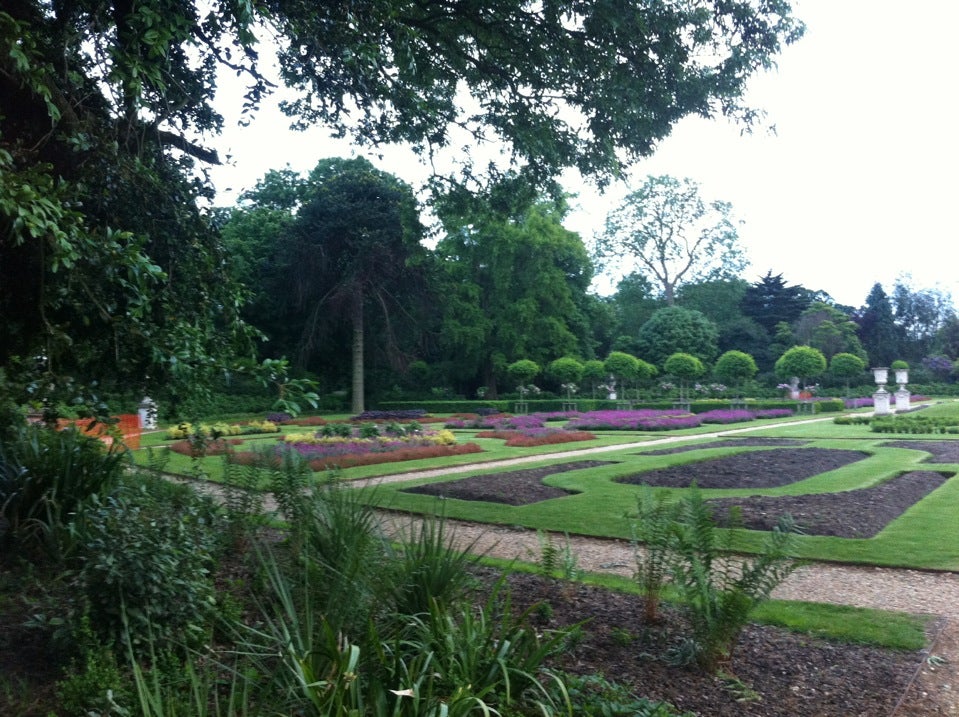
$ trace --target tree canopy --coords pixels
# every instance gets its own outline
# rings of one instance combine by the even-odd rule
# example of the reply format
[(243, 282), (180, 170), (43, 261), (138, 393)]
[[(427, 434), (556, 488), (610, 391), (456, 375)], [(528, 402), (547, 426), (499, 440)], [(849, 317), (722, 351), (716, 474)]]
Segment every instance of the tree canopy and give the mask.
[(720, 201), (706, 202), (701, 198), (698, 184), (689, 179), (678, 179), (667, 176), (649, 176), (641, 187), (630, 193), (619, 207), (607, 216), (604, 232), (597, 237), (596, 251), (599, 258), (635, 264), (644, 276), (659, 287), (667, 304), (674, 305), (677, 289), (686, 284), (738, 277), (747, 263), (739, 245), (737, 229), (731, 214), (731, 205)]
[(717, 331), (715, 325), (700, 312), (676, 306), (668, 306), (658, 310), (642, 327), (638, 339), (641, 355), (656, 366), (662, 366), (666, 359), (674, 353), (688, 353), (694, 355), (704, 363), (711, 363), (718, 353), (717, 342)]
[[(9, 0), (0, 11), (0, 209), (0, 316), (6, 337), (0, 359), (6, 365), (17, 357), (46, 356), (48, 367), (88, 377), (110, 374), (126, 385), (167, 386), (169, 381), (214, 375), (229, 357), (250, 348), (237, 314), (241, 299), (215, 226), (200, 206), (212, 198), (201, 169), (220, 160), (212, 144), (225, 121), (214, 104), (218, 70), (239, 75), (248, 86), (243, 107), (222, 108), (233, 116), (254, 111), (273, 84), (267, 76), (275, 52), (281, 81), (295, 93), (286, 106), (294, 125), (325, 124), (337, 133), (368, 145), (406, 141), (425, 154), (488, 139), (530, 183), (542, 186), (570, 166), (603, 182), (652, 149), (684, 115), (733, 116), (749, 127), (758, 115), (742, 101), (746, 80), (803, 33), (787, 1), (773, 0), (758, 5), (712, 1), (693, 6), (649, 0), (622, 4), (496, 0), (484, 3), (415, 3), (399, 0), (342, 3), (187, 1)], [(461, 152), (460, 185), (484, 172)]]

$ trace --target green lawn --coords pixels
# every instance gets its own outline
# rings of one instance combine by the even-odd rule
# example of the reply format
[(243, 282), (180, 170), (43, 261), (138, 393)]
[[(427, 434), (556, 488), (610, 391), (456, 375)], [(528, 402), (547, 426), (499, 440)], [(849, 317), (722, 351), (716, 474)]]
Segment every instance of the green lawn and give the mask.
[[(630, 538), (630, 514), (636, 503), (637, 486), (614, 482), (616, 478), (644, 470), (689, 463), (748, 449), (707, 448), (713, 440), (702, 433), (807, 439), (810, 446), (866, 451), (870, 457), (845, 467), (786, 486), (759, 490), (703, 490), (705, 498), (757, 494), (774, 496), (832, 492), (868, 487), (910, 470), (934, 470), (954, 477), (959, 470), (958, 464), (925, 464), (922, 451), (883, 447), (880, 443), (901, 438), (924, 440), (959, 440), (959, 436), (875, 434), (865, 426), (837, 426), (830, 417), (795, 419), (776, 426), (762, 427), (759, 422), (664, 433), (603, 433), (594, 441), (528, 449), (506, 448), (500, 439), (473, 439), (474, 431), (456, 431), (460, 443), (473, 440), (484, 448), (484, 453), (353, 468), (336, 474), (343, 481), (481, 462), (485, 462), (469, 472), (379, 485), (369, 499), (385, 507), (414, 512), (442, 514), (452, 518), (603, 537)], [(959, 478), (952, 478), (871, 539), (850, 539), (803, 535), (799, 540), (800, 558), (928, 569), (959, 570)], [(548, 476), (545, 482), (577, 494), (518, 507), (494, 503), (441, 499), (402, 492), (402, 488), (431, 481), (456, 480), (476, 474), (515, 469), (498, 467), (492, 462), (509, 458), (542, 455), (542, 460), (521, 467), (533, 467), (567, 462), (572, 459), (551, 457), (553, 453), (597, 447), (609, 447), (627, 444), (631, 446), (588, 456), (593, 459), (615, 462), (611, 465)], [(198, 467), (214, 480), (222, 480), (223, 458), (207, 458), (197, 464), (184, 456), (174, 455), (166, 468), (171, 472), (189, 474)], [(703, 443), (704, 450), (660, 456), (642, 455), (663, 439), (677, 439), (677, 434), (691, 443)], [(763, 533), (737, 529), (732, 540), (736, 548), (747, 552), (758, 547)], [(924, 415), (959, 413), (959, 404), (951, 401), (924, 409)], [(145, 450), (137, 451), (137, 461), (146, 463)], [(159, 433), (143, 443), (162, 443)], [(273, 436), (250, 441), (274, 441)]]

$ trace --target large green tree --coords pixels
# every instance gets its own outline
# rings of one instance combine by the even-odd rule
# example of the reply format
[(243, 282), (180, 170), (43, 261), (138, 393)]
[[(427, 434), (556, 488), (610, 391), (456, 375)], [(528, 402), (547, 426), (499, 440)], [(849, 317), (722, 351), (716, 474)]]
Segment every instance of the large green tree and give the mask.
[(767, 271), (766, 275), (754, 283), (748, 286), (741, 300), (741, 309), (743, 314), (763, 327), (770, 337), (775, 336), (778, 324), (784, 322), (791, 325), (812, 302), (814, 292), (797, 285), (788, 285), (781, 274), (773, 275), (771, 271)]
[(937, 333), (949, 317), (956, 313), (949, 296), (937, 289), (917, 289), (913, 287), (908, 276), (900, 276), (896, 281), (893, 289), (892, 302), (894, 310), (895, 322), (900, 334), (900, 358), (916, 362), (929, 355), (932, 351)]
[(444, 3), (374, 0), (363, 3), (305, 3), (298, 0), (251, 2), (178, 0), (8, 0), (0, 9), (0, 272), (4, 342), (0, 362), (9, 363), (15, 355), (46, 355), (50, 365), (79, 373), (119, 375), (127, 384), (212, 373), (235, 349), (237, 293), (229, 281), (219, 237), (198, 208), (208, 190), (195, 170), (220, 158), (208, 145), (224, 123), (213, 103), (218, 68), (246, 79), (245, 106), (227, 109), (233, 114), (253, 112), (271, 85), (264, 75), (275, 51), (282, 82), (294, 90), (286, 107), (296, 124), (326, 123), (333, 131), (364, 143), (408, 142), (424, 153), (488, 139), (534, 183), (544, 183), (569, 166), (604, 181), (646, 154), (686, 115), (732, 115), (749, 126), (757, 115), (741, 101), (747, 79), (803, 33), (787, 1), (773, 0), (757, 5), (713, 1), (690, 5), (646, 0), (634, 3), (536, 3), (525, 0)]
[(659, 288), (667, 305), (674, 305), (678, 288), (688, 284), (737, 277), (746, 266), (745, 256), (739, 244), (736, 224), (732, 217), (732, 207), (726, 202), (717, 201), (707, 202), (701, 196), (698, 184), (689, 179), (678, 179), (667, 176), (649, 176), (641, 187), (630, 193), (619, 207), (608, 215), (603, 233), (597, 237), (595, 253), (605, 261), (638, 266), (640, 273)]
[(640, 355), (646, 360), (661, 368), (667, 358), (675, 353), (685, 353), (692, 354), (705, 364), (711, 364), (718, 354), (717, 340), (718, 333), (714, 324), (700, 312), (676, 306), (662, 308), (654, 313), (642, 328), (638, 337)]
[(561, 225), (566, 208), (562, 201), (549, 201), (514, 207), (510, 215), (494, 210), (488, 202), (469, 198), (463, 202), (447, 202), (438, 206), (447, 234), (438, 244), (435, 252), (442, 268), (442, 326), (439, 340), (454, 381), (466, 389), (475, 383), (494, 390), (506, 364), (527, 357), (541, 365), (566, 355), (590, 356), (591, 339), (587, 320), (588, 292), (593, 270), (581, 238)]
[(865, 361), (867, 357), (857, 334), (858, 327), (849, 315), (838, 308), (829, 304), (817, 301), (805, 310), (796, 322), (794, 328), (794, 335), (799, 343), (819, 349), (827, 359), (839, 353), (852, 353)]
[[(352, 392), (352, 411), (359, 414), (365, 407), (365, 317), (374, 308), (387, 317), (405, 308), (401, 297), (410, 296), (409, 287), (421, 287), (426, 254), (420, 241), (424, 237), (416, 200), (411, 189), (393, 176), (375, 169), (368, 161), (361, 159), (332, 159), (321, 161), (310, 175), (316, 185), (296, 216), (283, 250), (288, 262), (286, 269), (290, 290), (297, 307), (304, 311), (300, 332), (298, 358), (301, 365), (308, 366), (311, 355), (318, 350), (331, 325), (345, 319), (350, 325)], [(388, 319), (386, 339), (394, 344)]]

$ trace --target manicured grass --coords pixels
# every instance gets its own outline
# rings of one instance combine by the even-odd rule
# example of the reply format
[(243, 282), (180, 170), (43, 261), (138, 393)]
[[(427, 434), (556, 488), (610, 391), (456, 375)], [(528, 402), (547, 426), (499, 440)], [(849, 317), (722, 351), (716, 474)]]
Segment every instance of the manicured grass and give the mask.
[[(603, 432), (593, 441), (527, 449), (506, 447), (500, 439), (473, 439), (474, 431), (456, 430), (459, 442), (474, 441), (484, 448), (484, 453), (353, 468), (336, 473), (339, 479), (347, 480), (539, 455), (544, 459), (517, 467), (522, 468), (569, 462), (570, 458), (556, 458), (555, 453), (646, 442), (587, 456), (615, 464), (548, 476), (547, 483), (576, 493), (570, 496), (517, 507), (493, 503), (440, 499), (401, 492), (403, 487), (517, 468), (477, 465), (474, 470), (449, 476), (379, 485), (374, 499), (378, 504), (397, 510), (441, 514), (452, 518), (603, 537), (629, 538), (632, 532), (630, 515), (635, 509), (637, 486), (614, 482), (615, 478), (646, 470), (691, 463), (728, 454), (735, 449), (707, 447), (714, 439), (701, 437), (704, 433), (744, 437), (783, 437), (810, 440), (809, 447), (861, 450), (870, 454), (868, 458), (830, 472), (779, 488), (761, 489), (704, 490), (704, 498), (750, 495), (799, 495), (866, 488), (910, 470), (933, 470), (948, 474), (959, 473), (959, 464), (924, 464), (925, 452), (880, 446), (883, 442), (904, 438), (927, 440), (959, 440), (959, 436), (903, 436), (871, 433), (867, 426), (836, 426), (832, 416), (801, 417), (774, 427), (763, 427), (761, 422), (696, 428), (678, 432)], [(849, 539), (819, 536), (800, 536), (798, 543), (799, 558), (929, 569), (959, 570), (959, 478), (954, 478), (911, 508), (873, 539)], [(764, 533), (737, 529), (732, 536), (732, 546), (747, 553), (758, 549)], [(666, 438), (670, 445), (703, 444), (703, 450), (659, 456), (644, 455), (644, 451), (656, 448)], [(198, 463), (212, 480), (222, 480), (223, 458), (213, 456)], [(173, 454), (166, 470), (189, 475), (195, 466), (188, 457)], [(924, 410), (956, 414), (959, 402), (939, 403)], [(247, 443), (275, 440), (275, 436), (251, 439)], [(145, 450), (137, 453), (137, 462), (146, 463)], [(678, 496), (683, 489), (663, 489)], [(760, 447), (734, 450), (764, 450)]]
[[(545, 479), (546, 483), (577, 494), (523, 506), (510, 506), (485, 502), (444, 499), (401, 492), (404, 486), (461, 478), (497, 470), (491, 467), (453, 476), (382, 485), (377, 492), (377, 502), (390, 508), (415, 512), (438, 513), (453, 518), (604, 537), (628, 538), (632, 535), (630, 515), (635, 507), (637, 486), (614, 482), (616, 478), (641, 471), (694, 462), (743, 450), (756, 451), (764, 448), (720, 448), (658, 456), (643, 456), (641, 449), (634, 448), (590, 456), (603, 461), (620, 461), (612, 465), (562, 473)], [(959, 504), (959, 478), (952, 479), (910, 509), (873, 539), (849, 539), (819, 536), (800, 536), (796, 554), (807, 559), (931, 569), (959, 570), (959, 522), (956, 518), (956, 508)], [(703, 490), (704, 498), (751, 495), (799, 495), (866, 488), (910, 470), (933, 470), (947, 474), (959, 473), (959, 464), (922, 464), (925, 452), (880, 446), (891, 437), (871, 434), (868, 440), (850, 438), (826, 440), (811, 439), (810, 447), (835, 448), (866, 451), (871, 456), (848, 466), (782, 487), (765, 489)], [(734, 549), (749, 552), (758, 549), (764, 533), (737, 529), (732, 536)], [(552, 459), (520, 467), (540, 466), (566, 462), (570, 459)], [(661, 489), (677, 495), (684, 489)], [(805, 430), (811, 434), (815, 425), (806, 425)]]

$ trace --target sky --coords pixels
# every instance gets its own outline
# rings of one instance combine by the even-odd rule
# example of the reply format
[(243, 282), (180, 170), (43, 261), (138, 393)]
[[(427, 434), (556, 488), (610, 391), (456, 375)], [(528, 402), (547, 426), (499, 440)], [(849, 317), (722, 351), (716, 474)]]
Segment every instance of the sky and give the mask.
[[(564, 182), (567, 190), (578, 195), (566, 224), (587, 242), (602, 228), (607, 213), (649, 174), (688, 177), (699, 183), (704, 199), (729, 201), (740, 224), (740, 242), (751, 264), (742, 278), (754, 283), (768, 272), (782, 274), (787, 283), (827, 292), (838, 303), (859, 308), (877, 281), (889, 294), (898, 279), (915, 289), (937, 289), (953, 295), (959, 304), (959, 240), (954, 207), (958, 206), (959, 139), (954, 102), (958, 64), (953, 34), (959, 23), (959, 4), (953, 0), (795, 0), (794, 12), (807, 26), (806, 36), (780, 53), (776, 69), (751, 78), (746, 102), (764, 111), (775, 132), (760, 128), (748, 136), (726, 121), (689, 118), (681, 122), (651, 157), (637, 164), (630, 178), (600, 194), (593, 187), (573, 179)], [(241, 127), (225, 109), (226, 127), (215, 146), (231, 161), (211, 171), (219, 205), (227, 205), (271, 169), (289, 168), (306, 173), (323, 157), (364, 155), (347, 143), (331, 140), (322, 126), (301, 133), (288, 130), (289, 120), (267, 103), (249, 126)], [(416, 186), (427, 174), (411, 155), (400, 151), (370, 161)]]

